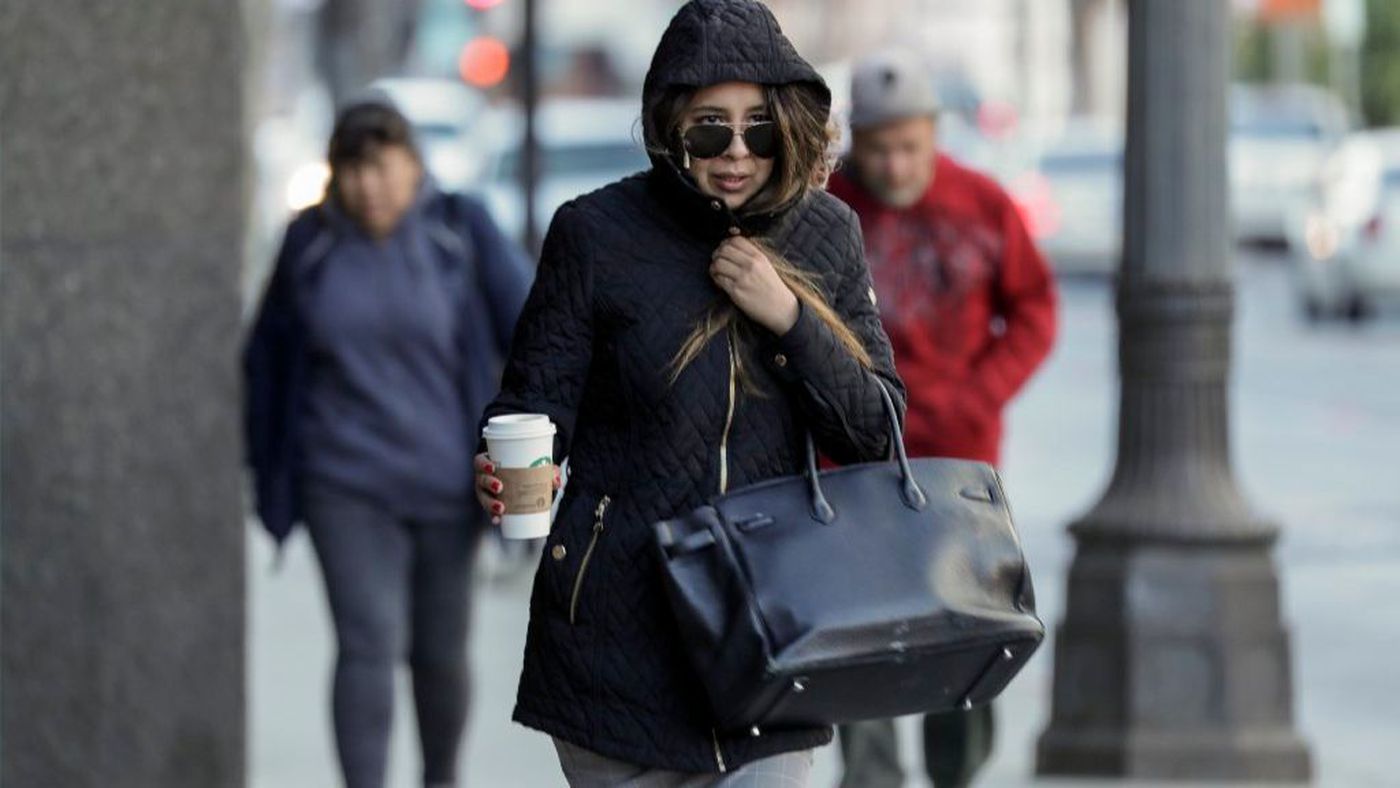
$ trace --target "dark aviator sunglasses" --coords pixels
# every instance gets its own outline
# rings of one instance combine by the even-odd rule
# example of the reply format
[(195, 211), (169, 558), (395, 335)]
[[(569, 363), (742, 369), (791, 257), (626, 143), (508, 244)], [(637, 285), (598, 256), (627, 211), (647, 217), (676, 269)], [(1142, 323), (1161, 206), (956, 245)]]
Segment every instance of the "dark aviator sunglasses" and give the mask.
[(741, 132), (747, 149), (756, 157), (767, 159), (775, 157), (777, 145), (776, 134), (773, 121), (759, 121), (750, 123), (735, 124), (727, 123), (706, 123), (693, 126), (683, 133), (683, 143), (686, 151), (695, 158), (704, 159), (716, 158), (728, 150), (736, 132)]

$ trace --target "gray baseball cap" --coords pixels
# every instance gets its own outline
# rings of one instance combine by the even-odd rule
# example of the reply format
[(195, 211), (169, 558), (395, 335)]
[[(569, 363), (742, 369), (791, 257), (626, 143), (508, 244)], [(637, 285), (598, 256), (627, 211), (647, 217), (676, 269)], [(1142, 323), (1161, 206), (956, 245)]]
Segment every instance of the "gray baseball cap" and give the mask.
[(937, 115), (939, 104), (931, 73), (922, 60), (912, 53), (904, 50), (886, 50), (864, 57), (855, 64), (852, 70), (850, 124), (854, 130), (913, 117)]

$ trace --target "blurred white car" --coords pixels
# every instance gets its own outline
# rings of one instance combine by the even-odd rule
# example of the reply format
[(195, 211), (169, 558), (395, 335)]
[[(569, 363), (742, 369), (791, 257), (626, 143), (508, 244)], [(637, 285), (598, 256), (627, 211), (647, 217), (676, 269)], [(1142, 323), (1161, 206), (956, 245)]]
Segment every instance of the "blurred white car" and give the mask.
[(1356, 133), (1325, 164), (1318, 202), (1292, 229), (1296, 278), (1302, 310), (1312, 320), (1342, 315), (1356, 321), (1365, 318), (1381, 305), (1400, 303), (1400, 128)]
[(1116, 125), (1086, 118), (1072, 120), (1051, 144), (1041, 146), (1030, 170), (1012, 180), (1011, 193), (1021, 207), (1030, 232), (1056, 271), (1063, 274), (1112, 274), (1121, 252), (1123, 180), (1123, 136)]
[[(642, 139), (640, 123), (640, 103), (634, 99), (562, 98), (545, 99), (537, 109), (536, 126), (540, 150), (535, 210), (536, 229), (542, 236), (558, 206), (573, 198), (651, 166)], [(483, 196), (497, 223), (510, 236), (521, 239), (524, 229), (523, 198), (520, 184), (523, 119), (517, 106), (507, 106), (494, 110), (482, 134), (490, 137), (495, 151), (484, 183)]]
[(1313, 198), (1321, 165), (1346, 134), (1348, 123), (1345, 107), (1335, 95), (1318, 87), (1302, 85), (1235, 85), (1230, 92), (1230, 135), (1229, 140), (1230, 202), (1236, 238), (1241, 241), (1287, 241), (1288, 229)]
[(476, 127), (485, 110), (485, 99), (481, 93), (456, 80), (428, 78), (384, 78), (371, 83), (370, 89), (385, 94), (412, 124), (416, 140), (423, 154), (426, 166), (443, 188), (452, 191), (466, 190), (474, 187), (481, 175), (488, 155), (485, 141), (476, 132)]

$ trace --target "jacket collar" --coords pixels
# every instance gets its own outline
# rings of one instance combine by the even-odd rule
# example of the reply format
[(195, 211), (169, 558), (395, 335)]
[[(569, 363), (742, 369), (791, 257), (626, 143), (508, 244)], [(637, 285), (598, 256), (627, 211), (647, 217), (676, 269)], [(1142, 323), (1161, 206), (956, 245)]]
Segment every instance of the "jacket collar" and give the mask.
[(733, 235), (756, 236), (767, 236), (773, 231), (787, 211), (755, 214), (737, 213), (727, 207), (723, 201), (702, 193), (691, 177), (682, 171), (667, 157), (655, 156), (649, 178), (651, 185), (669, 215), (688, 231), (702, 239), (717, 242)]

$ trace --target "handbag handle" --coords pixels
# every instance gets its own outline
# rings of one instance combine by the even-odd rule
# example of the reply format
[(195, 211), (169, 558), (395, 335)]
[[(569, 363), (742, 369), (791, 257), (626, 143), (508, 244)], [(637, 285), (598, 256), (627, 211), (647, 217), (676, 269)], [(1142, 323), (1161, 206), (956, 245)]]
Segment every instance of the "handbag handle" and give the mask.
[[(882, 401), (890, 423), (892, 449), (899, 465), (902, 479), (901, 495), (906, 506), (920, 512), (927, 504), (927, 496), (914, 479), (913, 472), (909, 461), (896, 406), (885, 382), (877, 376), (872, 375), (878, 385)], [(817, 452), (811, 430), (807, 430), (805, 435), (807, 474), (812, 501), (812, 516), (824, 525), (836, 521), (836, 512), (827, 499), (821, 487), (817, 459)]]

